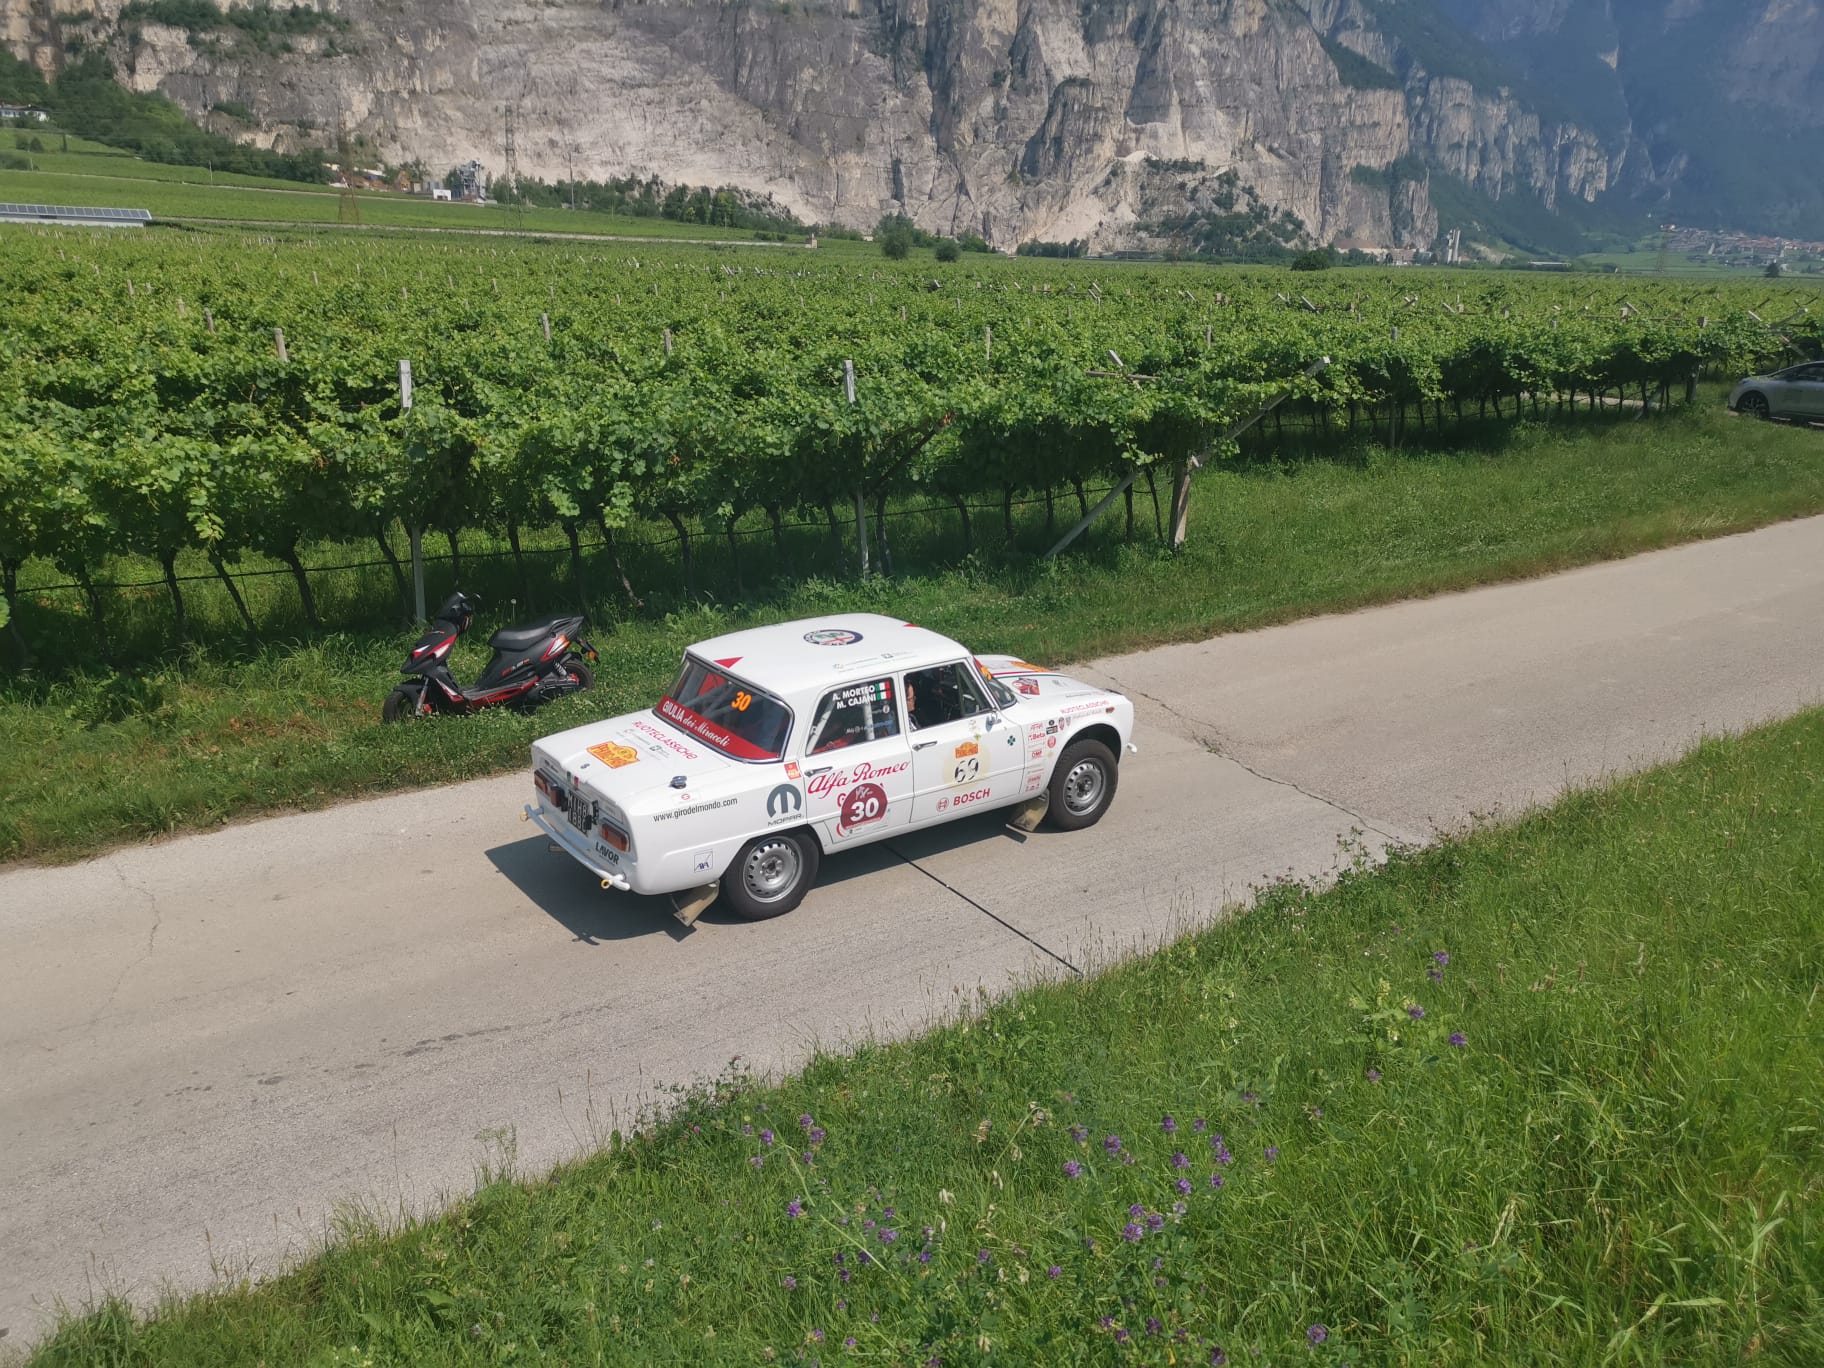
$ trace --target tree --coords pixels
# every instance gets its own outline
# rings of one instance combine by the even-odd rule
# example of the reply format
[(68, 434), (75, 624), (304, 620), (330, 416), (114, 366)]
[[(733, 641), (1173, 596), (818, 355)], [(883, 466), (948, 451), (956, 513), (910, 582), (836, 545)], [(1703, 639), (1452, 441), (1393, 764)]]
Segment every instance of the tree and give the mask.
[(1776, 279), (1782, 277), (1784, 270), (1782, 264), (1778, 261), (1774, 261), (1769, 264), (1764, 272), (1765, 278)]
[(939, 262), (955, 262), (960, 258), (961, 248), (955, 240), (945, 239), (936, 244), (935, 257)]
[(1291, 262), (1290, 269), (1296, 271), (1319, 271), (1329, 269), (1334, 263), (1334, 255), (1329, 248), (1317, 248), (1301, 253)]
[(909, 225), (895, 224), (880, 234), (879, 240), (884, 255), (890, 260), (903, 260), (908, 256), (913, 245), (913, 236)]

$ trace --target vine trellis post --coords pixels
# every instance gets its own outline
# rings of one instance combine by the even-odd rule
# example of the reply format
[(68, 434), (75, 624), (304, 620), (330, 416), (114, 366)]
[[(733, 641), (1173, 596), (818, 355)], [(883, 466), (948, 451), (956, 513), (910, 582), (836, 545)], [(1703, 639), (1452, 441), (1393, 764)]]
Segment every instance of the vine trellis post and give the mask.
[[(1175, 466), (1170, 523), (1170, 547), (1174, 552), (1182, 547), (1188, 532), (1188, 507), (1191, 473), (1203, 465), (1204, 455), (1197, 455)], [(1135, 467), (1047, 551), (1045, 559), (1053, 559), (1086, 530), (1130, 488), (1145, 467)], [(1205, 453), (1240, 436), (1290, 396), (1291, 388), (1282, 390), (1248, 417), (1226, 430), (1205, 449)], [(1137, 385), (1160, 377), (1134, 374), (1123, 370), (1115, 372), (1087, 371), (1092, 377), (1125, 379)], [(1332, 364), (1331, 357), (1323, 356), (1303, 371), (1301, 378), (1315, 377)], [(1119, 357), (1110, 352), (1118, 366)]]
[[(864, 581), (869, 575), (869, 551), (866, 524), (864, 489), (858, 483), (854, 495), (854, 502), (858, 549), (859, 575)], [(847, 403), (852, 407), (856, 402), (855, 371), (853, 359), (845, 359), (843, 363), (844, 388)]]

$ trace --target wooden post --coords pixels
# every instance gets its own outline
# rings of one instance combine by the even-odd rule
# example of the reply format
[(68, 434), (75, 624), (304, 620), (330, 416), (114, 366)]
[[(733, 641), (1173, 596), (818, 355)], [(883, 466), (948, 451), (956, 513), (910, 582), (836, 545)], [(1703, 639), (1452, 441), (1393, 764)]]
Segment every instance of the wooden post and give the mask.
[(1171, 505), (1170, 528), (1168, 546), (1174, 552), (1182, 548), (1188, 532), (1188, 504), (1190, 492), (1192, 467), (1190, 462), (1179, 462), (1174, 469), (1174, 484)]
[(413, 378), (411, 361), (402, 358), (399, 363), (399, 381), (400, 403), (402, 411), (409, 411), (413, 404)]
[[(858, 544), (859, 576), (864, 580), (869, 576), (869, 555), (864, 494), (862, 487), (857, 485), (854, 495), (854, 501)], [(845, 359), (843, 365), (845, 396), (848, 403), (852, 406), (856, 403), (855, 373), (853, 359)]]
[(422, 528), (415, 526), (408, 528), (414, 594), (415, 620), (420, 626), (427, 620), (422, 549)]
[(985, 360), (991, 360), (992, 338), (992, 329), (991, 325), (985, 325), (984, 330), (984, 350)]
[(547, 313), (541, 313), (541, 324), (544, 340), (548, 343), (551, 337), (551, 329), (549, 319)]
[(282, 363), (288, 363), (288, 353), (282, 328), (275, 328), (273, 331), (275, 350), (278, 360)]
[(662, 343), (664, 352), (667, 357), (671, 357), (673, 350), (673, 340), (671, 331), (668, 327), (662, 330)]
[(216, 332), (215, 322), (212, 311), (209, 307), (205, 306), (203, 310), (206, 327), (208, 332), (213, 336)]

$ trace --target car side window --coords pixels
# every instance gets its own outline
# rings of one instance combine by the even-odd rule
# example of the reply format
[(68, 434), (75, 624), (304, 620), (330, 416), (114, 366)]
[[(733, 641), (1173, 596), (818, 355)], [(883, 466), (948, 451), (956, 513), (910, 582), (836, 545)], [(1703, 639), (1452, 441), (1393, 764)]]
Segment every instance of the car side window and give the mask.
[(906, 673), (904, 679), (907, 711), (912, 729), (926, 728), (993, 711), (993, 706), (973, 672), (959, 662)]
[(806, 754), (816, 755), (849, 746), (900, 735), (898, 711), (894, 699), (894, 685), (890, 677), (843, 686), (824, 695), (817, 706)]

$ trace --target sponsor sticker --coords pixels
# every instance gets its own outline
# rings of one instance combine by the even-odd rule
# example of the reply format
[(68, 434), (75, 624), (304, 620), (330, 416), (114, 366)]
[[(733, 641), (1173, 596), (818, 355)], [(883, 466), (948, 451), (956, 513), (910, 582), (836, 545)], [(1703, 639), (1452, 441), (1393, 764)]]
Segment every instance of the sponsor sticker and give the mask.
[(640, 756), (631, 746), (613, 742), (606, 742), (588, 747), (588, 753), (605, 764), (611, 769), (617, 769), (639, 762)]
[(878, 765), (863, 761), (849, 769), (811, 775), (805, 789), (810, 798), (817, 799), (840, 793), (853, 786), (899, 774), (911, 768), (911, 761), (907, 759), (890, 765)]
[(638, 719), (630, 724), (630, 729), (683, 758), (689, 760), (701, 759), (703, 754), (685, 743), (673, 734), (643, 719)]
[(704, 874), (711, 872), (713, 868), (713, 851), (709, 850), (695, 852), (693, 859), (693, 873)]
[(1039, 682), (1035, 679), (1023, 676), (1015, 679), (1014, 684), (1018, 692), (1022, 695), (1032, 697), (1038, 696), (1041, 692)]
[(801, 776), (800, 768), (797, 762), (788, 762), (784, 765), (784, 770), (787, 778), (791, 780), (798, 780)]
[(596, 854), (610, 864), (618, 866), (620, 859), (619, 854), (605, 843), (597, 839), (593, 844), (593, 848)]
[(981, 773), (980, 748), (978, 741), (964, 741), (955, 748), (949, 786), (956, 787), (965, 786), (975, 781)]
[(768, 795), (766, 806), (770, 825), (795, 820), (802, 814), (804, 802), (803, 794), (795, 784), (785, 783), (774, 787)]
[(1044, 667), (1035, 665), (1023, 660), (1012, 660), (1007, 667), (1008, 673), (1029, 673), (1042, 674), (1050, 672)]
[(892, 696), (892, 683), (890, 679), (883, 679), (837, 689), (830, 695), (836, 707), (854, 706), (871, 703), (889, 703)]
[(1043, 759), (1047, 749), (1043, 746), (1036, 746), (1029, 749), (1029, 759), (1037, 761)]
[(653, 822), (662, 822), (738, 805), (739, 800), (736, 796), (703, 802), (688, 806), (683, 806), (671, 811), (655, 813), (652, 817)]
[(861, 783), (843, 794), (835, 834), (839, 837), (845, 837), (861, 826), (882, 820), (888, 812), (889, 804), (885, 791), (875, 783)]
[(941, 797), (937, 799), (936, 807), (936, 811), (942, 813), (948, 810), (951, 800), (947, 797)]
[(863, 639), (862, 634), (848, 629), (820, 629), (803, 634), (803, 641), (816, 646), (843, 646), (858, 643)]
[(1028, 776), (1026, 783), (1026, 791), (1030, 793), (1036, 791), (1040, 788), (1042, 775), (1035, 773)]
[(985, 787), (967, 792), (956, 796), (953, 801), (954, 807), (961, 807), (981, 801), (990, 797), (993, 789)]

